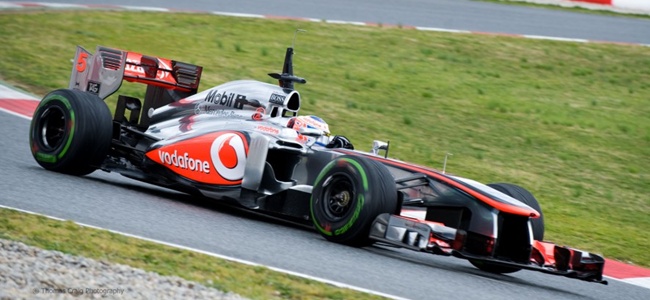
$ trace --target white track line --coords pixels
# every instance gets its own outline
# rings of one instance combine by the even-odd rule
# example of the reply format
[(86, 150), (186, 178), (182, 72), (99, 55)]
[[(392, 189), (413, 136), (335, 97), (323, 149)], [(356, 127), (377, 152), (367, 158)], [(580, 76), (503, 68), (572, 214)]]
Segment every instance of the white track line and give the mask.
[(265, 16), (263, 15), (256, 14), (240, 13), (224, 12), (216, 11), (212, 11), (211, 14), (225, 16), (235, 17), (252, 18), (265, 18)]
[(640, 277), (638, 278), (620, 279), (616, 279), (630, 284), (631, 284), (639, 286), (645, 288), (650, 289), (650, 277)]

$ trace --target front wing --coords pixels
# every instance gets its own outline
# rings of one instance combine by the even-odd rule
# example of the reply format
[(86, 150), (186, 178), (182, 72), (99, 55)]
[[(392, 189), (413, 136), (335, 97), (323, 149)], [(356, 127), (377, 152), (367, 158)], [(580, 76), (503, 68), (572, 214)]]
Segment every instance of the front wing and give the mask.
[(371, 227), (370, 238), (379, 241), (408, 249), (442, 255), (450, 256), (507, 267), (531, 270), (592, 282), (608, 284), (602, 277), (604, 266), (604, 258), (598, 255), (567, 247), (559, 246), (549, 242), (533, 241), (529, 263), (515, 262), (488, 256), (476, 255), (464, 250), (468, 234), (464, 231), (445, 226), (441, 223), (433, 222), (410, 217), (387, 214), (382, 214), (376, 218)]

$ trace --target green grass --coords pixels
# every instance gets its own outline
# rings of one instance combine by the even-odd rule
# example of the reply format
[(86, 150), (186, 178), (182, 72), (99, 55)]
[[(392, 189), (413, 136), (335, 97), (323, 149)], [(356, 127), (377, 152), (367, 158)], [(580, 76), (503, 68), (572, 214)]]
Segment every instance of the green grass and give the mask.
[(273, 271), (265, 267), (246, 265), (198, 253), (128, 237), (104, 231), (82, 227), (70, 221), (60, 221), (0, 208), (0, 238), (14, 240), (45, 249), (54, 250), (95, 259), (128, 265), (168, 276), (177, 276), (225, 291), (233, 292), (252, 299), (385, 299), (380, 297), (334, 286), (295, 276)]
[[(446, 152), (454, 153), (447, 163), (446, 171), (485, 182), (511, 182), (527, 187), (538, 197), (546, 216), (547, 239), (639, 265), (650, 266), (646, 249), (650, 244), (650, 175), (650, 48), (611, 44), (574, 43), (493, 36), (425, 32), (396, 28), (351, 26), (283, 20), (246, 19), (196, 14), (82, 11), (78, 12), (3, 13), (0, 18), (0, 75), (1, 79), (43, 96), (49, 90), (67, 86), (75, 44), (81, 44), (93, 52), (95, 45), (110, 46), (202, 65), (204, 69), (201, 90), (234, 79), (251, 78), (273, 82), (265, 73), (280, 71), (285, 48), (289, 46), (296, 28), (308, 30), (297, 37), (294, 71), (310, 83), (298, 87), (303, 98), (302, 114), (316, 114), (328, 121), (334, 134), (346, 134), (359, 149), (369, 149), (373, 139), (391, 140), (391, 157), (440, 168)], [(125, 85), (121, 93), (142, 97), (143, 86)]]

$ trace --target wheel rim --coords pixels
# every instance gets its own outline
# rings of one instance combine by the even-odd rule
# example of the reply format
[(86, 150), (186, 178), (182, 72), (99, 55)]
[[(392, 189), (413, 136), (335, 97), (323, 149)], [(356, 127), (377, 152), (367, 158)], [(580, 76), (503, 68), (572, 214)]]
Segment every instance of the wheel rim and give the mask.
[(324, 192), (324, 199), (323, 203), (327, 217), (333, 221), (337, 221), (344, 218), (348, 213), (350, 211), (356, 195), (356, 191), (350, 177), (344, 174), (338, 174), (329, 178), (325, 184), (326, 188)]
[(46, 151), (51, 151), (56, 149), (62, 145), (65, 139), (66, 127), (66, 117), (64, 112), (59, 106), (50, 106), (41, 114), (39, 130), (41, 142)]

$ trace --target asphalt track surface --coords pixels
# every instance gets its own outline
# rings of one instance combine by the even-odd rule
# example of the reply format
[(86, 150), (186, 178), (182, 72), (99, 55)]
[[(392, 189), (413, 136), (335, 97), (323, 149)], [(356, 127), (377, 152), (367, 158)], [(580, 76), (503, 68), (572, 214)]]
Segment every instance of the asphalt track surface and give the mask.
[(341, 282), (364, 288), (411, 299), (435, 299), (451, 297), (463, 299), (650, 299), (650, 290), (613, 280), (606, 286), (528, 271), (523, 271), (509, 275), (494, 275), (477, 270), (464, 260), (437, 256), (378, 246), (359, 249), (329, 243), (313, 231), (250, 214), (175, 192), (134, 181), (120, 176), (99, 171), (84, 177), (74, 177), (45, 171), (36, 164), (28, 149), (28, 135), (29, 121), (0, 111), (0, 153), (2, 157), (0, 167), (0, 204), (176, 244)]
[(525, 35), (533, 35), (615, 42), (650, 44), (650, 19), (633, 18), (622, 16), (610, 16), (558, 10), (552, 9), (467, 0), (359, 0), (355, 1), (343, 0), (236, 0), (196, 0), (190, 1), (156, 0), (54, 0), (45, 2), (58, 3), (71, 3), (89, 5), (121, 5), (157, 7), (182, 10), (215, 11), (321, 19), (379, 23), (386, 24), (431, 27), (458, 30)]

